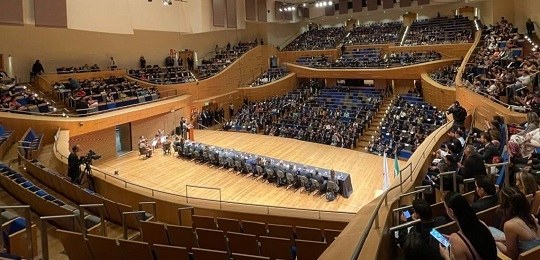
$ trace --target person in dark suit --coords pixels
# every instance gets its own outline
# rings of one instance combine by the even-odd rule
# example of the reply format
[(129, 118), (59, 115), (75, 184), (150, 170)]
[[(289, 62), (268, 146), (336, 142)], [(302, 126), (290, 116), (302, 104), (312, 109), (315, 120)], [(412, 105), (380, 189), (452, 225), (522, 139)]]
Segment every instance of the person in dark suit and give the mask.
[(43, 72), (44, 74), (44, 70), (43, 66), (40, 62), (40, 60), (36, 60), (32, 67), (32, 74), (35, 75), (41, 75)]
[(457, 163), (460, 168), (460, 176), (464, 179), (473, 178), (479, 175), (486, 175), (486, 169), (483, 160), (477, 152), (475, 147), (472, 145), (467, 145), (464, 150), (464, 159), (463, 163)]
[(80, 166), (80, 160), (78, 154), (77, 154), (80, 150), (80, 149), (79, 145), (74, 145), (71, 150), (72, 150), (68, 157), (68, 176), (69, 176), (72, 183), (76, 184), (80, 184), (80, 177), (81, 173)]
[(475, 212), (482, 211), (498, 205), (498, 198), (496, 195), (496, 188), (489, 176), (477, 176), (475, 178), (476, 192), (479, 198), (479, 199), (472, 203), (471, 206)]
[(484, 132), (480, 134), (480, 142), (483, 146), (478, 149), (478, 154), (482, 160), (486, 163), (492, 163), (493, 161), (493, 157), (498, 156), (498, 149), (492, 142), (492, 138), (490, 134), (486, 132)]
[[(431, 239), (430, 235), (430, 231), (434, 228), (441, 225), (445, 224), (448, 222), (445, 217), (441, 216), (434, 217), (432, 211), (431, 205), (427, 201), (423, 199), (415, 199), (412, 204), (413, 212), (410, 219), (406, 219), (402, 212), (400, 219), (404, 222), (420, 219), (420, 222), (413, 226), (409, 231), (405, 230), (400, 231), (397, 240), (399, 245), (403, 245), (407, 238), (407, 234), (415, 232), (419, 234), (426, 243), (430, 244)], [(434, 248), (438, 248), (438, 244), (433, 244)]]

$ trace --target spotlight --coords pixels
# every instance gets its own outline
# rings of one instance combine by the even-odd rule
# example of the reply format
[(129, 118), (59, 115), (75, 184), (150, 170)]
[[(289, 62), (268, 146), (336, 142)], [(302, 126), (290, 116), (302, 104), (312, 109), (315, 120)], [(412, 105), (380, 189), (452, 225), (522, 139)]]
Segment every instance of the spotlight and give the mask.
[(281, 8), (279, 8), (279, 11), (282, 12), (284, 10)]
[(295, 11), (296, 9), (297, 8), (293, 6), (292, 8), (291, 6), (292, 11)]
[(328, 5), (332, 5), (334, 3), (332, 1), (328, 1)]
[(305, 7), (308, 5), (305, 3), (303, 3), (302, 6)]

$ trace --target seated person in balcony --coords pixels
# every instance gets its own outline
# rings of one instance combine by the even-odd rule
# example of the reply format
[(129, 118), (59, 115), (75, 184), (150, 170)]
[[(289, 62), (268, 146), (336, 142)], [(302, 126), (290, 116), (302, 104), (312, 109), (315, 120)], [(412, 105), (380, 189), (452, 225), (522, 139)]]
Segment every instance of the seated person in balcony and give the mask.
[(467, 145), (464, 150), (464, 156), (463, 163), (457, 163), (460, 169), (459, 174), (463, 179), (474, 178), (479, 175), (486, 175), (486, 169), (484, 163), (484, 161), (477, 152), (475, 147), (472, 145)]
[(434, 228), (447, 223), (448, 222), (444, 216), (438, 216), (434, 217), (432, 211), (431, 205), (427, 201), (423, 199), (415, 199), (412, 203), (412, 211), (411, 218), (407, 219), (402, 212), (399, 219), (404, 223), (411, 221), (420, 219), (420, 222), (409, 228), (401, 230), (397, 239), (398, 245), (402, 246), (408, 238), (408, 234), (413, 233), (418, 233), (425, 242), (435, 248), (438, 248), (438, 244), (432, 243), (431, 238), (430, 231)]
[(90, 96), (89, 96), (86, 101), (88, 103), (88, 107), (91, 108), (97, 108), (99, 105), (98, 101), (94, 99)]
[(471, 206), (475, 212), (479, 212), (493, 207), (499, 204), (498, 198), (496, 192), (496, 188), (490, 177), (491, 176), (479, 176), (475, 177), (475, 189), (477, 196), (478, 194), (478, 199), (471, 204)]
[(68, 80), (70, 89), (73, 91), (77, 90), (77, 89), (81, 88), (80, 84), (79, 83), (76, 79), (73, 78), (69, 78)]
[(478, 218), (472, 208), (462, 195), (456, 192), (451, 192), (445, 195), (444, 203), (449, 217), (457, 222), (459, 228), (458, 232), (453, 233), (449, 236), (450, 244), (450, 249), (440, 246), (440, 253), (446, 259), (464, 259), (468, 260), (479, 259), (497, 259), (497, 248), (494, 240), (489, 230)]
[(530, 205), (523, 193), (522, 193), (514, 187), (504, 187), (501, 193), (501, 209), (503, 212), (504, 223), (503, 228), (505, 236), (497, 242), (497, 246), (501, 252), (513, 259), (518, 259), (519, 254), (540, 245), (540, 226), (538, 225), (538, 221), (531, 213)]
[(99, 66), (96, 64), (95, 64), (89, 69), (94, 70), (100, 70)]
[(499, 155), (498, 152), (498, 147), (497, 147), (493, 144), (493, 140), (490, 134), (485, 132), (480, 134), (480, 142), (481, 146), (478, 149), (478, 153), (480, 157), (484, 162), (488, 164), (493, 163), (493, 159), (494, 157)]
[[(528, 172), (522, 171), (524, 172), (517, 172), (515, 177), (516, 181), (516, 186), (519, 190), (521, 192), (526, 195), (530, 195), (534, 196), (537, 191), (539, 190), (538, 185), (536, 181), (535, 176)], [(532, 213), (536, 214), (538, 209), (533, 209), (534, 211)]]

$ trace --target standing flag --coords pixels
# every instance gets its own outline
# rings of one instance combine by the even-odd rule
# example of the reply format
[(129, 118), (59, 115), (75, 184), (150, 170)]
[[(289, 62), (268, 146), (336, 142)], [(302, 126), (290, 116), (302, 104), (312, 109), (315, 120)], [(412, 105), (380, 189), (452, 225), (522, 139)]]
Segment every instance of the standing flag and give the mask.
[(398, 160), (397, 155), (395, 155), (394, 160), (394, 176), (396, 176), (400, 174), (399, 164)]
[(387, 157), (386, 152), (384, 152), (383, 161), (383, 191), (386, 191), (389, 187), (389, 183), (388, 168)]

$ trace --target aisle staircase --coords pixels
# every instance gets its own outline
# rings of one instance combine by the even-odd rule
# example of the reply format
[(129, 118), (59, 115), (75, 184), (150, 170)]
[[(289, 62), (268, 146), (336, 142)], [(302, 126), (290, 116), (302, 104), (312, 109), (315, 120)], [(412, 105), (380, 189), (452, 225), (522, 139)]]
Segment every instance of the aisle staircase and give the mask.
[(375, 115), (368, 129), (364, 133), (360, 139), (356, 149), (355, 150), (366, 152), (366, 148), (369, 146), (369, 142), (379, 135), (379, 127), (386, 115), (386, 112), (396, 97), (395, 95), (385, 99), (381, 106), (379, 110)]

